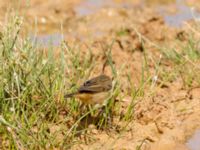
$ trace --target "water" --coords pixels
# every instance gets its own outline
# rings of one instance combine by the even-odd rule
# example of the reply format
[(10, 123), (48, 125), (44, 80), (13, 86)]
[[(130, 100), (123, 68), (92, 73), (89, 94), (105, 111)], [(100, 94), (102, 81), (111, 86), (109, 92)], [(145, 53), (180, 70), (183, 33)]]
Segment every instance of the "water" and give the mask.
[(63, 36), (62, 35), (58, 33), (54, 33), (54, 34), (41, 35), (37, 35), (35, 36), (31, 35), (30, 38), (34, 45), (46, 47), (53, 46), (59, 46), (63, 40)]
[(112, 0), (87, 0), (85, 1), (84, 1), (79, 5), (76, 7), (75, 6), (75, 11), (78, 16), (85, 16), (93, 14), (99, 11), (100, 9), (108, 7), (115, 8), (133, 8), (133, 4), (132, 7), (129, 3), (125, 2), (121, 3), (117, 3)]
[(192, 137), (188, 140), (186, 144), (190, 150), (200, 150), (200, 130), (197, 130)]
[[(194, 17), (200, 18), (200, 13), (196, 12), (192, 12), (190, 7), (186, 5), (184, 0), (177, 0), (175, 1), (170, 3), (170, 6), (168, 4), (160, 3), (157, 5), (155, 7), (159, 14), (163, 16), (165, 23), (170, 26), (177, 28), (181, 27), (184, 23), (184, 22), (195, 18)], [(85, 16), (90, 15), (96, 13), (102, 8), (110, 7), (115, 8), (122, 8), (133, 9), (137, 7), (141, 7), (145, 8), (147, 3), (147, 0), (140, 0), (142, 1), (138, 4), (140, 5), (131, 5), (131, 3), (124, 2), (120, 3), (117, 3), (112, 0), (87, 0), (85, 1), (84, 1), (79, 5), (75, 8), (75, 11), (78, 16)], [(166, 11), (168, 10), (166, 9), (171, 6), (174, 5), (177, 11), (176, 13), (172, 14)], [(148, 3), (152, 3), (149, 0), (148, 1)]]
[(200, 14), (194, 11), (192, 11), (192, 9), (188, 6), (185, 4), (184, 0), (176, 0), (175, 4), (174, 4), (177, 10), (177, 12), (173, 14), (169, 15), (171, 14), (167, 13), (165, 7), (161, 8), (160, 6), (159, 10), (160, 14), (164, 17), (165, 23), (173, 27), (177, 27), (178, 28), (182, 26), (186, 21), (194, 19), (194, 17), (199, 18), (200, 16)]

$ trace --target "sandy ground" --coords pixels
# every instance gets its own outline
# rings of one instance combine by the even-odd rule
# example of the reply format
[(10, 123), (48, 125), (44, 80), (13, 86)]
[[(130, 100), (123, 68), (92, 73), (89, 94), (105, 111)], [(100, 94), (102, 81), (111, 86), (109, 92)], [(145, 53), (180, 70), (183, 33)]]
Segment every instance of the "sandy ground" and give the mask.
[[(124, 108), (130, 106), (131, 98), (129, 94), (131, 89), (130, 85), (125, 77), (129, 73), (134, 86), (138, 87), (141, 77), (142, 70), (141, 63), (143, 61), (144, 51), (141, 41), (141, 37), (145, 38), (144, 47), (148, 54), (149, 66), (151, 74), (155, 74), (155, 67), (153, 58), (158, 58), (161, 56), (158, 50), (159, 46), (167, 46), (171, 47), (175, 46), (174, 41), (178, 39), (185, 43), (188, 37), (187, 30), (187, 26), (179, 27), (168, 26), (162, 15), (158, 11), (157, 7), (164, 3), (160, 1), (149, 2), (145, 4), (138, 0), (127, 0), (126, 3), (120, 0), (117, 0), (112, 3), (107, 3), (100, 8), (98, 4), (92, 11), (84, 10), (85, 7), (89, 9), (91, 6), (84, 1), (78, 0), (71, 0), (67, 1), (61, 0), (57, 1), (49, 0), (42, 1), (38, 0), (32, 0), (20, 8), (20, 13), (25, 16), (25, 24), (26, 30), (30, 33), (37, 33), (40, 35), (48, 35), (62, 32), (66, 41), (72, 45), (76, 43), (84, 53), (90, 47), (96, 60), (97, 64), (91, 76), (97, 74), (101, 71), (102, 63), (104, 61), (104, 47), (112, 43), (113, 38), (116, 40), (112, 48), (112, 55), (115, 66), (120, 71), (123, 64), (125, 69), (121, 72), (122, 92), (123, 98), (121, 104)], [(95, 127), (91, 127), (90, 135), (94, 137), (95, 141), (88, 141), (80, 137), (84, 144), (75, 145), (71, 149), (135, 149), (140, 145), (142, 150), (189, 150), (185, 144), (187, 140), (194, 132), (198, 128), (200, 128), (200, 88), (198, 87), (189, 89), (184, 87), (181, 78), (172, 81), (165, 86), (154, 86), (151, 92), (145, 92), (144, 97), (138, 98), (134, 113), (134, 119), (120, 135), (114, 128), (109, 131), (96, 130)], [(1, 19), (2, 21), (7, 8), (12, 7), (19, 9), (17, 4), (0, 2), (1, 12)], [(172, 14), (176, 12), (176, 8), (173, 4), (173, 6), (166, 9)], [(165, 60), (161, 60), (168, 70), (173, 67)], [(111, 75), (110, 69), (106, 66), (105, 73)], [(198, 1), (194, 0), (188, 2), (190, 6)], [(122, 127), (127, 122), (119, 122)], [(169, 1), (163, 5), (172, 5)], [(117, 117), (115, 123), (118, 124)], [(37, 24), (37, 29), (34, 25)]]

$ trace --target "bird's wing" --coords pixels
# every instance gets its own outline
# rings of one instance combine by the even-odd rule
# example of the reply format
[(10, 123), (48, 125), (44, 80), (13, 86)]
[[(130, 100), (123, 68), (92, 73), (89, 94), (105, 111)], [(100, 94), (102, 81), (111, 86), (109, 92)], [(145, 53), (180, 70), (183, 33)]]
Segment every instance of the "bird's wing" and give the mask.
[(86, 85), (81, 86), (78, 91), (80, 92), (78, 93), (97, 93), (101, 92), (108, 91), (112, 88), (112, 85), (111, 84), (103, 85), (99, 84), (95, 84), (97, 85), (84, 86)]
[(112, 82), (110, 78), (111, 77), (109, 77), (105, 75), (99, 75), (101, 76), (96, 77), (85, 82), (84, 82), (83, 86), (90, 86), (97, 85), (101, 83), (108, 82), (108, 81)]

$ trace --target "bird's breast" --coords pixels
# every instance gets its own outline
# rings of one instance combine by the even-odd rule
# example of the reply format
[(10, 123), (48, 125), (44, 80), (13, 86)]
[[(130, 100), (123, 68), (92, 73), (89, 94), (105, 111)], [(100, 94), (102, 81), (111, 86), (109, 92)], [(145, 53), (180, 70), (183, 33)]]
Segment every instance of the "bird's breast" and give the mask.
[(98, 93), (81, 93), (76, 95), (75, 97), (81, 100), (83, 103), (88, 104), (103, 104), (106, 99), (108, 98), (109, 94), (109, 92), (102, 92)]

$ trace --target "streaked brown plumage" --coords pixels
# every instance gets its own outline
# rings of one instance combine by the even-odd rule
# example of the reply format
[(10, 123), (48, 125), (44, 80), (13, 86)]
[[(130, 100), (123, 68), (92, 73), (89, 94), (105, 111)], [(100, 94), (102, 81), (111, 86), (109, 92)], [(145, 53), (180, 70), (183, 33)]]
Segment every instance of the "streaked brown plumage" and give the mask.
[(88, 104), (103, 104), (106, 99), (108, 98), (110, 90), (112, 89), (112, 79), (109, 77), (105, 75), (100, 75), (87, 81), (83, 83), (82, 87), (81, 85), (77, 92), (73, 93), (72, 93), (65, 95), (65, 98), (73, 97), (73, 96), (81, 100), (83, 103)]

